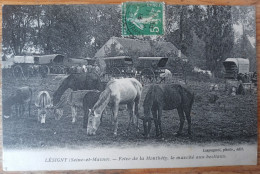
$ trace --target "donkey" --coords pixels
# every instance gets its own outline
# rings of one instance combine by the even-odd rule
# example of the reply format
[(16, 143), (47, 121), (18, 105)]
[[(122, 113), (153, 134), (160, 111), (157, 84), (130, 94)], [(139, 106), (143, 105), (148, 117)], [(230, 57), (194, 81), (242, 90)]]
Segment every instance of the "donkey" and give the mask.
[(15, 106), (16, 110), (16, 115), (19, 117), (24, 114), (25, 108), (26, 103), (28, 106), (29, 118), (30, 116), (30, 110), (32, 98), (32, 90), (30, 87), (26, 86), (27, 87), (22, 87), (17, 89), (15, 93), (16, 94), (13, 94), (9, 97), (7, 99), (3, 100), (3, 115), (5, 118), (9, 118), (12, 112), (12, 106)]
[[(107, 85), (105, 90), (101, 93), (98, 100), (90, 111), (90, 116), (88, 121), (87, 132), (88, 135), (95, 135), (98, 128), (100, 124), (100, 121), (102, 113), (109, 103), (112, 107), (114, 126), (114, 134), (116, 137), (117, 133), (118, 125), (118, 121), (117, 117), (118, 117), (119, 104), (127, 104), (127, 107), (130, 115), (129, 122), (127, 130), (129, 130), (130, 125), (133, 118), (134, 111), (137, 118), (139, 117), (138, 108), (139, 103), (141, 95), (142, 87), (141, 83), (137, 80), (133, 78), (125, 78), (123, 79), (116, 79), (109, 81)], [(137, 128), (138, 126), (138, 120), (137, 122)]]
[(98, 90), (102, 90), (103, 88), (100, 78), (97, 74), (93, 73), (83, 73), (81, 74), (72, 74), (68, 76), (68, 77), (64, 79), (58, 89), (54, 92), (53, 97), (53, 102), (55, 119), (58, 120), (60, 119), (63, 113), (61, 106), (63, 102), (61, 99), (62, 96), (67, 89), (72, 89), (73, 91), (82, 90), (94, 90), (94, 89)]
[(48, 92), (49, 91), (40, 91), (37, 96), (36, 100), (35, 101), (35, 106), (37, 107), (38, 111), (38, 122), (42, 123), (43, 124), (45, 123), (46, 115), (48, 109), (52, 108), (52, 103), (50, 95)]
[[(144, 100), (143, 106), (144, 110), (144, 117), (140, 117), (143, 121), (144, 131), (144, 135), (145, 137), (149, 137), (149, 135), (151, 127), (151, 120), (154, 120), (155, 125), (156, 129), (156, 135), (157, 137), (162, 135), (161, 123), (162, 111), (165, 110), (170, 110), (177, 109), (180, 120), (180, 124), (179, 129), (176, 135), (180, 135), (182, 131), (185, 118), (184, 113), (188, 122), (188, 134), (191, 135), (191, 117), (190, 115), (194, 98), (194, 94), (193, 94), (185, 88), (180, 85), (176, 84), (164, 84), (160, 85), (154, 84), (149, 88)], [(151, 117), (151, 112), (153, 116), (153, 118), (151, 118)]]

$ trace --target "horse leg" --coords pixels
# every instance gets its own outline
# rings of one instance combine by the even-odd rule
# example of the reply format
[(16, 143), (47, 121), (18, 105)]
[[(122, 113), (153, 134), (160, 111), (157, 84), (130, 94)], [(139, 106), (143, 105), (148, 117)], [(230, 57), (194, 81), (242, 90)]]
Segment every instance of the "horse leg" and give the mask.
[(119, 103), (115, 103), (113, 107), (113, 115), (114, 119), (113, 117), (114, 127), (114, 135), (116, 136), (117, 135), (118, 123), (118, 118), (116, 117), (118, 117)]
[[(158, 110), (156, 108), (152, 108), (152, 113), (155, 126), (156, 132), (156, 136), (158, 136), (158, 127), (157, 114)], [(151, 129), (151, 126), (152, 122), (150, 118), (148, 121), (148, 137)]]
[(41, 110), (42, 109), (38, 108), (38, 122), (40, 122), (40, 118)]
[(72, 116), (72, 123), (75, 123), (76, 120), (77, 110), (76, 106), (71, 106)]
[(103, 122), (103, 118), (104, 114), (107, 115), (107, 113), (106, 108), (105, 108), (101, 115), (101, 120), (100, 118), (101, 124)]
[(134, 110), (137, 121), (136, 124), (137, 128), (137, 132), (139, 132), (139, 109), (138, 104), (139, 106), (140, 97), (138, 97), (135, 99), (135, 103), (134, 101), (135, 106)]
[(157, 121), (158, 119), (158, 125), (159, 137), (163, 136), (162, 135), (161, 122), (162, 115), (162, 111), (163, 109), (161, 105), (158, 110)]
[(24, 117), (25, 109), (25, 104), (21, 104), (20, 107), (21, 116)]
[(20, 116), (20, 106), (21, 108), (20, 104), (17, 104), (16, 106), (15, 104), (16, 114), (19, 118)]
[[(89, 117), (88, 119), (89, 113), (89, 107), (88, 109), (85, 105), (84, 109), (84, 113), (83, 122), (83, 128), (87, 128), (88, 125), (88, 121)], [(101, 118), (102, 118), (102, 117), (101, 116)]]
[(185, 119), (183, 109), (184, 108), (180, 107), (178, 109), (177, 107), (179, 117), (180, 119), (180, 124), (179, 129), (177, 133), (177, 135), (180, 135), (182, 131)]
[[(158, 111), (158, 109), (157, 108), (153, 108), (152, 111), (152, 113), (154, 121), (156, 132), (156, 136), (159, 136), (158, 121), (157, 117)], [(148, 123), (148, 131), (150, 126), (151, 129), (151, 123), (149, 127), (149, 121)]]
[(185, 115), (188, 123), (188, 134), (191, 135), (191, 118), (190, 114), (191, 112), (191, 108), (184, 108)]
[(15, 112), (17, 117), (20, 117), (19, 112), (19, 105), (17, 103), (15, 106)]
[(111, 124), (114, 125), (114, 114), (115, 116), (114, 109), (114, 105), (111, 105), (111, 110), (112, 114), (110, 118)]
[(127, 131), (129, 131), (131, 123), (133, 120), (133, 104), (135, 103), (131, 103), (127, 104), (127, 106), (129, 114), (130, 118), (129, 116), (129, 121), (127, 129)]

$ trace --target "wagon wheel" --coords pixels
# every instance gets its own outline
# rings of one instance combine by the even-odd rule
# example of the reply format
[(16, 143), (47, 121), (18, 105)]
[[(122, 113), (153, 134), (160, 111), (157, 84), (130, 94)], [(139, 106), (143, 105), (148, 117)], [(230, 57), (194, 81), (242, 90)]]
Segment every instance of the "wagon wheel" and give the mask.
[(17, 65), (13, 67), (13, 76), (17, 78), (21, 77), (25, 78), (23, 70), (21, 66), (19, 65)]
[(57, 74), (62, 74), (63, 72), (63, 67), (61, 66), (56, 66), (58, 67), (57, 70)]
[(155, 79), (155, 75), (153, 71), (151, 69), (147, 68), (143, 70), (142, 71), (140, 75), (140, 78), (141, 82), (146, 83), (152, 83)]
[(42, 77), (46, 77), (50, 72), (50, 70), (48, 66), (46, 65), (42, 65), (41, 67), (40, 65), (39, 71), (39, 75)]
[(28, 77), (32, 77), (34, 75), (33, 68), (31, 65), (27, 67), (27, 75)]
[(66, 71), (66, 67), (62, 65), (63, 66), (59, 66), (60, 68), (60, 74), (66, 74), (67, 72)]
[(60, 71), (60, 67), (56, 65), (57, 66), (53, 66), (52, 69), (52, 73), (55, 74), (59, 74), (61, 70)]

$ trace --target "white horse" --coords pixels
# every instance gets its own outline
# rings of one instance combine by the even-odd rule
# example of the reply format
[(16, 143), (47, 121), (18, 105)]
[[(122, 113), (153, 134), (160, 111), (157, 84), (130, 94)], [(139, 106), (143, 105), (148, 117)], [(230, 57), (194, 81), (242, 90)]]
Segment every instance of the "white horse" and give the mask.
[(51, 98), (48, 92), (46, 91), (40, 91), (37, 96), (36, 100), (35, 101), (35, 106), (37, 107), (38, 111), (38, 121), (43, 124), (45, 123), (46, 115), (48, 109), (52, 108), (53, 105), (52, 104)]
[[(105, 90), (101, 93), (99, 98), (90, 112), (90, 116), (88, 121), (87, 132), (88, 135), (95, 135), (98, 128), (100, 124), (100, 121), (102, 113), (108, 104), (112, 105), (113, 116), (114, 120), (114, 135), (117, 135), (118, 123), (118, 116), (119, 104), (126, 104), (130, 115), (129, 122), (127, 130), (129, 130), (130, 125), (133, 118), (134, 114), (139, 118), (138, 107), (141, 95), (142, 87), (141, 83), (137, 80), (133, 78), (126, 78), (124, 79), (115, 79), (110, 81), (107, 85)], [(138, 119), (137, 120), (137, 127), (138, 125)]]

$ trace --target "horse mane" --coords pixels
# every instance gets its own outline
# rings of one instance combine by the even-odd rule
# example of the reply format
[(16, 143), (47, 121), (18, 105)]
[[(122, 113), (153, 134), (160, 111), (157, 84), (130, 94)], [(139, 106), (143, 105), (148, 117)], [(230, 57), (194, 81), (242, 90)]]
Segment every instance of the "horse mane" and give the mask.
[[(67, 78), (66, 78), (63, 80), (61, 84), (55, 92), (54, 91), (53, 97), (53, 101), (57, 102), (55, 101), (58, 100), (56, 101), (59, 102), (61, 98), (61, 97), (65, 91), (69, 88), (68, 85), (66, 85), (71, 78), (73, 78), (73, 77), (72, 75), (74, 74), (69, 75)], [(53, 104), (57, 104), (57, 103), (53, 103)]]
[[(53, 96), (53, 100), (55, 101), (54, 105), (56, 105), (61, 99), (61, 97), (66, 90), (70, 88), (71, 89), (74, 91), (79, 90), (92, 90), (96, 89), (98, 90), (102, 90), (102, 86), (100, 78), (97, 74), (91, 73), (87, 73), (85, 74), (72, 74), (68, 76), (68, 77), (64, 79), (58, 89), (54, 92)], [(69, 82), (74, 81), (71, 83)]]
[(102, 113), (105, 108), (108, 104), (110, 100), (111, 91), (110, 88), (106, 88), (100, 95), (98, 100), (93, 107), (93, 110), (98, 112), (101, 113)]

